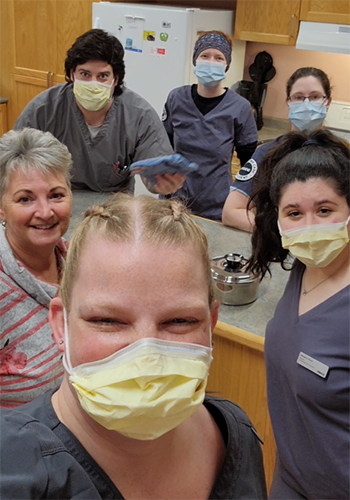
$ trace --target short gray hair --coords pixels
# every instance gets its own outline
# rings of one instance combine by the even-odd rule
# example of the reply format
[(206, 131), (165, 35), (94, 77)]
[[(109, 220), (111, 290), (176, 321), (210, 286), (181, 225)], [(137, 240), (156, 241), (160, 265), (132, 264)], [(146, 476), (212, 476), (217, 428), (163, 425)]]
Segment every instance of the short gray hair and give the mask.
[(35, 169), (43, 174), (63, 175), (70, 189), (70, 172), (72, 165), (72, 158), (68, 148), (57, 139), (50, 132), (45, 132), (31, 128), (25, 128), (19, 131), (11, 131), (3, 135), (0, 139), (0, 201), (8, 187), (10, 175), (18, 169), (25, 173), (31, 170)]

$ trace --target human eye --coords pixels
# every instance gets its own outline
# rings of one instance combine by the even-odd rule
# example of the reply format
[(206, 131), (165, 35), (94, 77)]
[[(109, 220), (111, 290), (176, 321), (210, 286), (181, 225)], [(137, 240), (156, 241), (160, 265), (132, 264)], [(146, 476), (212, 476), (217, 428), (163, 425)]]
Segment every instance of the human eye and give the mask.
[(54, 201), (59, 201), (65, 198), (66, 197), (66, 193), (62, 191), (58, 191), (51, 193), (51, 199), (56, 200)]
[(114, 331), (119, 329), (127, 324), (127, 323), (119, 318), (107, 316), (95, 316), (97, 317), (92, 317), (87, 320), (87, 321), (91, 326), (92, 327), (98, 330), (110, 331)]
[(18, 199), (18, 201), (19, 203), (24, 204), (28, 204), (31, 200), (32, 199), (28, 196), (23, 196)]
[(172, 334), (186, 334), (192, 332), (197, 328), (200, 323), (199, 319), (194, 318), (180, 317), (174, 317), (164, 321), (163, 326), (165, 330)]
[(309, 99), (312, 102), (319, 102), (323, 100), (324, 98), (325, 97), (319, 94), (314, 94), (310, 96)]
[(318, 212), (321, 216), (326, 216), (332, 213), (332, 210), (326, 207), (323, 207), (319, 209)]
[(175, 319), (171, 319), (168, 323), (177, 324), (192, 324), (196, 323), (196, 320), (181, 318), (173, 318)]
[(288, 215), (286, 215), (290, 218), (297, 218), (301, 216), (301, 215), (300, 211), (296, 210), (295, 210), (288, 212)]
[(79, 72), (79, 76), (84, 79), (88, 79), (90, 75), (89, 74), (88, 72), (82, 70)]
[(304, 96), (300, 95), (295, 95), (290, 97), (291, 102), (294, 102), (299, 103), (304, 101)]

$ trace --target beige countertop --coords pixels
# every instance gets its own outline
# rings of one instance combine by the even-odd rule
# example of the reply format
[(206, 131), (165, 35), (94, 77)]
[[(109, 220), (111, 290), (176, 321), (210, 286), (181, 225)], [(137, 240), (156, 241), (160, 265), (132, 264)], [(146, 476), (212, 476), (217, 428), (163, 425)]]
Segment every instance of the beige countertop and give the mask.
[(258, 131), (258, 144), (263, 144), (261, 143), (267, 142), (279, 136), (289, 132), (291, 129), (291, 124), (289, 120), (286, 120), (268, 117), (264, 117), (264, 125), (260, 131)]
[[(289, 273), (285, 271), (277, 264), (272, 264), (272, 278), (266, 276), (260, 284), (257, 300), (251, 304), (239, 306), (232, 306), (220, 305), (219, 320), (225, 324), (262, 337), (264, 336), (266, 324), (272, 317), (277, 303), (283, 292)], [(219, 223), (197, 217), (197, 221), (201, 225), (207, 236), (209, 245), (210, 255), (213, 258), (233, 252), (242, 254), (247, 259), (250, 255), (250, 234), (233, 228), (227, 227)], [(73, 229), (81, 219), (87, 207), (95, 203), (100, 203), (107, 200), (111, 195), (110, 193), (99, 193), (82, 190), (73, 192), (73, 213), (69, 229), (66, 236), (68, 240)]]

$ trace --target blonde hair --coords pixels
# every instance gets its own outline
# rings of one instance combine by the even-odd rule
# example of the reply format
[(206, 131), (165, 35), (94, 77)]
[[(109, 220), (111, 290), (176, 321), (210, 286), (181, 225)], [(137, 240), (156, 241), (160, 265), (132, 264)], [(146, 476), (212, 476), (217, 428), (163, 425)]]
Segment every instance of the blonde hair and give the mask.
[(208, 297), (210, 308), (214, 302), (211, 278), (210, 262), (207, 239), (202, 229), (194, 220), (187, 208), (178, 199), (159, 200), (146, 196), (140, 196), (136, 198), (128, 194), (119, 193), (102, 205), (95, 205), (86, 210), (83, 221), (75, 228), (70, 242), (63, 276), (60, 288), (60, 294), (65, 308), (69, 310), (71, 302), (72, 291), (78, 272), (81, 253), (87, 242), (99, 235), (113, 241), (122, 242), (144, 241), (152, 245), (186, 246), (192, 244), (198, 251), (199, 257), (202, 261), (208, 285)]

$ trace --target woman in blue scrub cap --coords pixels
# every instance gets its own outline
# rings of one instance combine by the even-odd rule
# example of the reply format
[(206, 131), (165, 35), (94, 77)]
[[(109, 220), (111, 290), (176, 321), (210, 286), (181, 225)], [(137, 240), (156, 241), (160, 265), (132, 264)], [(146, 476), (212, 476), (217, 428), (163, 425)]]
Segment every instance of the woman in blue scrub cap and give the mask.
[(180, 153), (189, 160), (199, 165), (198, 170), (188, 175), (182, 188), (174, 194), (188, 206), (194, 214), (220, 221), (224, 203), (232, 185), (231, 160), (235, 149), (242, 164), (247, 162), (255, 150), (257, 143), (257, 130), (249, 101), (222, 85), (231, 64), (232, 42), (227, 35), (219, 31), (209, 31), (201, 34), (195, 44), (193, 54), (194, 73), (198, 80), (197, 84), (182, 86), (171, 91), (166, 102), (162, 119), (170, 140), (176, 153)]

